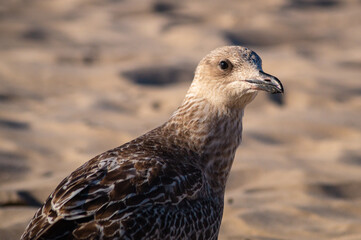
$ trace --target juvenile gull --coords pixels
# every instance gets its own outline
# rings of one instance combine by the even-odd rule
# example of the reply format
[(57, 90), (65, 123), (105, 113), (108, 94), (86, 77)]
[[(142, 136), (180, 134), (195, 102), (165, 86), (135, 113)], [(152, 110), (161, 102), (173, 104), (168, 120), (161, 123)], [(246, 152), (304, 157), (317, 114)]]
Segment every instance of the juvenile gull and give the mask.
[(259, 90), (275, 93), (283, 93), (282, 83), (275, 77), (263, 72), (261, 58), (254, 52), (242, 46), (227, 46), (216, 49), (201, 60), (196, 70), (194, 79), (182, 104), (173, 114), (168, 121), (159, 127), (121, 146), (98, 155), (80, 167), (63, 180), (36, 213), (23, 234), (21, 239), (163, 239), (217, 239), (223, 212), (225, 186), (237, 148), (241, 141), (242, 125), (242, 118), (245, 106), (253, 100)]

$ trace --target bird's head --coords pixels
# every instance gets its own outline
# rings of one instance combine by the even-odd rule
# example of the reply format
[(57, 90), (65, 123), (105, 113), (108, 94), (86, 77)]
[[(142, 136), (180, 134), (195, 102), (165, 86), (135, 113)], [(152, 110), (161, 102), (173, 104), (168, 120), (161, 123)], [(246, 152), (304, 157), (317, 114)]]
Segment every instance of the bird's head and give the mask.
[(230, 107), (243, 107), (253, 100), (259, 90), (274, 93), (283, 93), (283, 87), (280, 81), (275, 77), (262, 71), (262, 59), (254, 52), (247, 48), (239, 46), (225, 46), (214, 50), (200, 61), (196, 71), (194, 80), (190, 89), (190, 93), (204, 98), (213, 103), (219, 105), (219, 104)]

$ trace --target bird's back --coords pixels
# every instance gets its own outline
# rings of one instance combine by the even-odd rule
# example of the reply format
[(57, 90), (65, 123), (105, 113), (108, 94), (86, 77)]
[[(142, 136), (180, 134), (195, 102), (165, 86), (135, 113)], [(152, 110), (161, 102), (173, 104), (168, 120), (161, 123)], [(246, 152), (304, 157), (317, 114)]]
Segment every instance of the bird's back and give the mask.
[(147, 134), (120, 147), (109, 151), (90, 160), (62, 181), (35, 215), (21, 239), (161, 239), (216, 239), (222, 215), (223, 203), (222, 198), (214, 198), (204, 178), (204, 174), (196, 163), (199, 156), (188, 149), (182, 148), (169, 142), (165, 143), (157, 138), (154, 129), (152, 138)]

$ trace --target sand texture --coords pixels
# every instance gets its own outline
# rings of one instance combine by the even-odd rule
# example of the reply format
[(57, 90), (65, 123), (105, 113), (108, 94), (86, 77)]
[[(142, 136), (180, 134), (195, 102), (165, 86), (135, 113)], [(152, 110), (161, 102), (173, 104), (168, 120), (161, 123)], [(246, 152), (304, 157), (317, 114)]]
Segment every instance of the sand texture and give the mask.
[(276, 76), (283, 82), (285, 89), (284, 97), (260, 93), (245, 111), (243, 141), (238, 151), (227, 186), (225, 210), (219, 240), (251, 239), (256, 240), (294, 239), (319, 240), (361, 240), (361, 0), (283, 0), (263, 1), (259, 0), (233, 1), (154, 1), (36, 0), (32, 1), (4, 0), (0, 3), (0, 240), (17, 240), (38, 207), (64, 177), (95, 155), (122, 144), (163, 123), (180, 104), (188, 88), (198, 61), (212, 49), (225, 45), (244, 45), (253, 49), (262, 57), (264, 71)]

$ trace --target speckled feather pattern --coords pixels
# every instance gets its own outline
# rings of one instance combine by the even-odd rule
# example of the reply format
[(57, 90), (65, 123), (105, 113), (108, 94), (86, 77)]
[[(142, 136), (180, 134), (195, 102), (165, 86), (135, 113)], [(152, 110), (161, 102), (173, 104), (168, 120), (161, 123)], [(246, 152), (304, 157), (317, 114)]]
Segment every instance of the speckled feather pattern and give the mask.
[[(231, 54), (235, 58), (254, 65), (261, 64), (254, 60), (250, 50), (240, 47), (228, 47), (212, 53), (202, 61), (197, 69), (194, 81), (183, 103), (165, 124), (119, 147), (99, 155), (84, 164), (63, 180), (36, 213), (23, 234), (22, 239), (181, 239), (217, 239), (223, 212), (224, 190), (236, 150), (241, 141), (243, 111), (246, 104), (252, 100), (255, 94), (243, 94), (237, 97), (236, 103), (229, 105), (231, 101), (223, 95), (232, 95), (231, 90), (221, 84), (228, 84), (230, 80), (225, 78), (217, 81), (213, 78), (220, 78), (217, 73), (208, 72), (202, 73), (203, 66)], [(211, 87), (204, 93), (203, 85), (208, 82)], [(213, 98), (216, 93), (222, 96)]]

